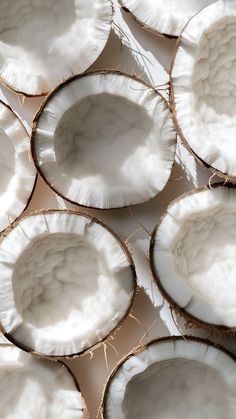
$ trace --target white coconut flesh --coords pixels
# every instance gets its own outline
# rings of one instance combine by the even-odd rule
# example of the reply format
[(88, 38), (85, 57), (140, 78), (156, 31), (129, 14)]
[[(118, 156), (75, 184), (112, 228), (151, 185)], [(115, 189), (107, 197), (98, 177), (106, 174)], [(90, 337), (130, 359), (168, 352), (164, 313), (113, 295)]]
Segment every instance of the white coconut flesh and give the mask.
[(84, 71), (95, 61), (102, 51), (107, 41), (110, 31), (112, 19), (112, 5), (110, 0), (12, 0), (10, 6), (8, 0), (1, 0), (0, 32), (1, 36), (0, 51), (0, 76), (11, 88), (29, 95), (37, 95), (44, 94), (51, 90), (64, 79)]
[(20, 121), (17, 117), (7, 106), (0, 102), (0, 183), (0, 231), (2, 231), (22, 213), (26, 206), (32, 193), (35, 181), (36, 173), (34, 165), (30, 156), (30, 139), (25, 129)]
[(0, 405), (0, 415), (1, 419), (33, 419), (59, 419), (83, 419), (85, 407), (81, 394), (77, 388), (73, 378), (67, 369), (61, 364), (37, 359), (13, 346), (5, 346), (0, 346), (0, 388), (1, 392)]
[(236, 271), (235, 261), (236, 255), (236, 193), (234, 189), (221, 186), (211, 189), (206, 189), (181, 197), (167, 208), (167, 212), (153, 236), (153, 247), (151, 253), (153, 267), (162, 288), (165, 292), (176, 305), (185, 310), (185, 312), (206, 323), (231, 328), (236, 328), (236, 283), (235, 279)]
[(178, 340), (168, 340), (151, 344), (141, 352), (128, 358), (113, 376), (108, 387), (105, 408), (105, 418), (110, 419), (192, 419), (220, 419), (224, 418), (231, 419), (236, 416), (236, 367), (234, 359), (222, 351), (203, 342), (180, 339)]
[(0, 271), (1, 275), (0, 294), (0, 320), (4, 330), (10, 338), (20, 346), (32, 349), (40, 353), (52, 356), (59, 356), (76, 354), (89, 348), (103, 339), (114, 329), (127, 313), (131, 304), (135, 286), (134, 273), (128, 253), (118, 240), (106, 228), (87, 216), (64, 211), (35, 214), (23, 219), (8, 235), (0, 247)]
[(147, 0), (143, 1), (135, 0), (121, 0), (121, 2), (137, 19), (140, 22), (152, 30), (162, 34), (175, 36), (179, 36), (185, 25), (187, 24), (188, 20), (203, 8), (214, 2), (214, 0)]
[(190, 21), (183, 31), (174, 61), (171, 75), (172, 79), (173, 92), (176, 120), (182, 136), (196, 155), (215, 170), (219, 171), (222, 176), (236, 177), (236, 166), (234, 156), (236, 149), (234, 138), (236, 132), (234, 111), (236, 100), (236, 83), (234, 75), (236, 66), (236, 55), (235, 51), (236, 39), (236, 2), (228, 0), (219, 0), (203, 10)]
[(148, 201), (163, 189), (170, 175), (175, 154), (176, 137), (170, 112), (165, 100), (151, 88), (139, 81), (124, 74), (116, 73), (91, 73), (82, 77), (76, 78), (66, 83), (50, 96), (36, 118), (32, 141), (33, 153), (36, 164), (42, 176), (58, 193), (73, 202), (85, 206), (100, 208), (110, 208), (123, 207)]

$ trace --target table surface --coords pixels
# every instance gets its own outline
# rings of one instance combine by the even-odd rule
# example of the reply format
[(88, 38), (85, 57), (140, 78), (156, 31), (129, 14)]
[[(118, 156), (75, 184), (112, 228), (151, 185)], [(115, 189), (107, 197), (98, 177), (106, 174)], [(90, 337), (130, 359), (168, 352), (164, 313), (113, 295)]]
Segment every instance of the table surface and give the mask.
[[(164, 190), (155, 198), (148, 203), (136, 206), (130, 209), (122, 209), (109, 211), (85, 210), (90, 214), (95, 215), (116, 231), (122, 240), (126, 240), (135, 260), (138, 279), (140, 289), (136, 297), (131, 314), (123, 324), (121, 328), (104, 343), (91, 352), (67, 363), (76, 375), (82, 392), (86, 400), (91, 419), (96, 418), (105, 382), (110, 371), (123, 356), (139, 344), (160, 336), (177, 335), (184, 333), (207, 337), (222, 344), (236, 354), (233, 337), (213, 337), (198, 329), (185, 330), (184, 322), (180, 319), (174, 318), (168, 305), (164, 302), (153, 281), (148, 262), (148, 252), (150, 235), (163, 212), (171, 201), (182, 193), (199, 186), (207, 184), (212, 174), (197, 163), (178, 140), (176, 159), (170, 180)], [(114, 0), (115, 13), (113, 27), (107, 44), (103, 52), (91, 68), (96, 69), (110, 68), (134, 74), (150, 84), (157, 87), (164, 96), (167, 94), (166, 87), (171, 60), (176, 41), (153, 35), (137, 24), (129, 13), (122, 11), (117, 1)], [(11, 106), (20, 117), (29, 132), (32, 120), (43, 99), (38, 98), (30, 99), (19, 96), (2, 87), (0, 91), (0, 98)], [(27, 212), (44, 208), (76, 208), (52, 192), (42, 180), (38, 179), (36, 188)]]

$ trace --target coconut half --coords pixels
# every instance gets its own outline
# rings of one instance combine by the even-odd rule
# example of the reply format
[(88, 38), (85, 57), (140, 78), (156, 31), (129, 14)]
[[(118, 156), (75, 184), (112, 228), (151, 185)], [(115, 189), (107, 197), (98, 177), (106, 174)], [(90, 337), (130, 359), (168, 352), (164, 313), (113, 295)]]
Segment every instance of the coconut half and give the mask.
[(33, 214), (21, 220), (9, 233), (0, 246), (0, 319), (4, 335), (22, 349), (51, 357), (70, 356), (83, 352), (104, 339), (126, 316), (132, 304), (136, 287), (135, 274), (132, 261), (128, 251), (121, 241), (104, 225), (99, 221), (85, 214), (68, 211), (50, 210)]
[(166, 101), (155, 90), (136, 78), (122, 73), (109, 71), (101, 71), (87, 74), (73, 78), (62, 84), (47, 98), (34, 120), (34, 125), (32, 135), (32, 153), (37, 169), (46, 182), (60, 195), (73, 203), (84, 206), (105, 209), (122, 207), (142, 203), (149, 200), (163, 189), (169, 178), (174, 160), (176, 144), (176, 136), (170, 111)]
[(195, 338), (170, 337), (154, 341), (143, 347), (139, 348), (133, 353), (127, 356), (112, 373), (106, 386), (103, 402), (103, 417), (107, 419), (177, 419), (181, 418), (188, 419), (220, 419), (224, 418), (231, 419), (236, 417), (236, 367), (235, 360), (231, 355), (208, 342)]
[(236, 133), (235, 122), (235, 100), (236, 82), (234, 75), (236, 36), (236, 2), (228, 0), (219, 0), (202, 11), (189, 21), (181, 35), (171, 69), (172, 105), (175, 115), (176, 127), (182, 139), (193, 154), (220, 176), (236, 182), (236, 166), (234, 157), (236, 150), (234, 139)]
[(52, 362), (36, 359), (17, 348), (13, 346), (0, 345), (0, 389), (1, 393), (0, 404), (0, 415), (1, 419), (49, 419), (85, 419), (85, 404), (74, 378), (66, 367), (61, 363)]
[(212, 189), (206, 188), (198, 189), (180, 197), (169, 205), (168, 209), (153, 233), (150, 250), (150, 256), (153, 273), (158, 285), (165, 296), (173, 306), (195, 324), (209, 329), (213, 332), (236, 330), (236, 284), (235, 280), (236, 270), (235, 260), (236, 256), (236, 189), (218, 185)]
[(95, 61), (102, 51), (108, 39), (112, 22), (112, 4), (110, 0), (42, 0), (38, 1), (30, 0), (12, 0), (9, 5), (9, 0), (1, 0), (1, 7), (0, 31), (1, 35), (0, 50), (0, 76), (3, 82), (17, 92), (32, 96), (45, 94), (50, 91), (64, 79), (83, 72)]
[(32, 194), (35, 185), (36, 175), (35, 168), (30, 155), (30, 139), (23, 125), (17, 116), (7, 105), (0, 101), (0, 140), (1, 144), (0, 151), (0, 232), (6, 229), (11, 223), (17, 219), (27, 206)]
[(202, 9), (215, 1), (216, 0), (142, 0), (144, 1), (136, 0), (120, 0), (121, 4), (131, 13), (139, 23), (147, 29), (155, 33), (173, 37), (178, 37), (189, 19)]

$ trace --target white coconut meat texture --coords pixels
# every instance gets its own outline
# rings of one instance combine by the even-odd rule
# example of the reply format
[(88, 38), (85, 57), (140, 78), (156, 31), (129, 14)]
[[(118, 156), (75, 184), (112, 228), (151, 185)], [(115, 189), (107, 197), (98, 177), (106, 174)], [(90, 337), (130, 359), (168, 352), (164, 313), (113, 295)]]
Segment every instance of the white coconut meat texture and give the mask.
[(76, 354), (86, 350), (102, 340), (117, 326), (127, 313), (131, 305), (135, 287), (134, 272), (131, 259), (126, 249), (113, 234), (95, 220), (85, 215), (64, 211), (35, 214), (21, 220), (0, 245), (0, 272), (1, 276), (0, 295), (0, 320), (5, 333), (9, 339), (21, 347), (30, 349), (42, 354), (52, 356), (59, 356)]
[(102, 51), (107, 41), (110, 32), (112, 20), (112, 4), (110, 0), (12, 0), (9, 5), (9, 0), (1, 0), (0, 32), (0, 76), (5, 83), (15, 90), (28, 95), (40, 95), (49, 92), (64, 79), (84, 71), (95, 61)]
[(35, 119), (32, 141), (32, 152), (38, 169), (45, 180), (59, 194), (72, 202), (85, 206), (100, 208), (110, 208), (123, 207), (148, 201), (164, 188), (170, 175), (175, 154), (176, 142), (176, 136), (169, 108), (164, 99), (152, 88), (147, 86), (137, 79), (118, 72), (91, 73), (72, 79), (59, 87), (46, 101)]
[(104, 418), (109, 419), (177, 419), (181, 418), (190, 419), (220, 419), (224, 418), (231, 419), (236, 416), (236, 367), (234, 359), (224, 352), (202, 341), (178, 339), (170, 339), (150, 344), (140, 352), (126, 359), (109, 381), (104, 408)]
[(159, 284), (172, 302), (196, 319), (213, 326), (220, 326), (224, 328), (236, 328), (236, 284), (235, 280), (236, 236), (236, 193), (235, 189), (222, 186), (218, 186), (213, 189), (197, 190), (189, 195), (180, 197), (169, 206), (158, 228), (153, 234), (153, 245), (151, 251), (151, 257), (153, 268)]
[(33, 190), (35, 182), (36, 174), (35, 168), (30, 155), (30, 139), (22, 123), (10, 108), (0, 101), (0, 182), (0, 231), (2, 231), (20, 215), (27, 205)]
[(176, 121), (182, 139), (186, 141), (190, 148), (195, 154), (215, 171), (219, 172), (222, 177), (236, 178), (236, 166), (234, 157), (236, 150), (234, 139), (236, 132), (235, 113), (234, 115), (236, 83), (234, 75), (236, 62), (235, 46), (236, 38), (236, 2), (228, 0), (219, 0), (203, 10), (190, 21), (182, 33), (179, 45), (174, 60), (171, 74), (173, 103), (175, 109)]
[(188, 20), (203, 8), (214, 2), (214, 0), (145, 0), (141, 1), (137, 0), (120, 0), (121, 4), (129, 10), (139, 22), (149, 29), (160, 34), (168, 35), (178, 37), (181, 32), (188, 21)]
[(83, 419), (85, 407), (83, 399), (72, 376), (64, 365), (34, 358), (30, 355), (13, 346), (5, 346), (0, 346), (0, 387), (1, 391), (0, 406), (0, 413), (1, 419), (18, 419), (22, 418), (27, 419), (59, 419)]

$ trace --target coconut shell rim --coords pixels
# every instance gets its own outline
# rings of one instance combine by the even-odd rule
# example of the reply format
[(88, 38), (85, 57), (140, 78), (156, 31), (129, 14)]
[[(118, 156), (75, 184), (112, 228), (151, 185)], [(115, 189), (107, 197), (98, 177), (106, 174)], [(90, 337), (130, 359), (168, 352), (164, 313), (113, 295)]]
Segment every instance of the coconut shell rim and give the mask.
[(222, 352), (229, 357), (236, 363), (236, 357), (233, 353), (226, 349), (221, 345), (215, 343), (208, 339), (195, 336), (191, 335), (173, 335), (171, 336), (167, 336), (155, 338), (148, 342), (142, 345), (139, 345), (122, 357), (117, 363), (110, 373), (105, 383), (102, 396), (102, 400), (99, 407), (99, 412), (101, 415), (102, 419), (108, 419), (106, 412), (106, 403), (108, 398), (108, 394), (109, 388), (113, 378), (117, 372), (123, 365), (126, 361), (142, 352), (154, 344), (171, 341), (175, 342), (180, 340), (190, 342), (196, 342), (205, 344)]
[[(219, 170), (202, 159), (193, 149), (189, 144), (180, 127), (178, 120), (176, 111), (175, 94), (175, 89), (172, 74), (175, 63), (177, 53), (182, 41), (182, 35), (189, 23), (193, 19), (201, 13), (205, 8), (204, 6), (201, 10), (191, 17), (183, 28), (177, 40), (175, 47), (174, 52), (172, 56), (170, 69), (169, 72), (169, 82), (170, 86), (169, 99), (169, 104), (172, 111), (173, 119), (175, 127), (176, 132), (179, 137), (187, 150), (193, 157), (197, 159), (197, 160), (203, 168), (208, 169), (212, 172), (212, 174), (217, 176), (223, 179), (227, 182), (236, 183), (236, 176), (231, 176)], [(213, 4), (217, 1), (215, 1), (211, 4)]]
[[(23, 210), (21, 212), (11, 223), (9, 219), (9, 225), (4, 229), (0, 231), (0, 239), (4, 236), (9, 227), (13, 225), (14, 223), (18, 221), (27, 209), (30, 203), (32, 198), (35, 191), (38, 178), (38, 174), (36, 169), (36, 172), (34, 176), (34, 181), (31, 193), (30, 193)], [(29, 149), (28, 151), (31, 158), (31, 153), (30, 149), (31, 143), (31, 139), (30, 135), (27, 131), (27, 130), (19, 116), (16, 113), (9, 104), (5, 103), (4, 101), (0, 99), (0, 104), (1, 104), (7, 108), (20, 123), (22, 127), (26, 134), (29, 141)]]
[(222, 182), (218, 182), (211, 185), (207, 185), (196, 188), (189, 191), (180, 195), (175, 199), (170, 202), (164, 212), (160, 218), (153, 231), (150, 243), (149, 252), (149, 258), (152, 274), (155, 282), (163, 297), (170, 305), (173, 310), (187, 321), (187, 328), (201, 328), (210, 332), (215, 335), (235, 335), (236, 331), (236, 325), (233, 327), (229, 327), (224, 325), (218, 324), (213, 324), (200, 319), (192, 315), (186, 309), (179, 306), (174, 300), (167, 292), (162, 284), (160, 277), (154, 263), (153, 257), (156, 233), (160, 226), (163, 220), (167, 214), (170, 207), (189, 196), (219, 187), (223, 187), (235, 190), (236, 186), (230, 184), (226, 184)]
[[(169, 103), (156, 88), (150, 85), (138, 77), (134, 74), (130, 74), (127, 72), (114, 69), (110, 69), (104, 68), (105, 69), (93, 70), (89, 70), (85, 72), (71, 77), (66, 80), (60, 84), (46, 96), (34, 117), (32, 124), (31, 137), (30, 136), (31, 144), (31, 153), (34, 164), (36, 168), (37, 172), (50, 189), (64, 200), (75, 206), (81, 207), (84, 209), (94, 209), (100, 211), (105, 211), (118, 210), (145, 204), (151, 201), (157, 197), (162, 191), (165, 187), (169, 180), (173, 169), (175, 158), (173, 159), (170, 173), (167, 181), (163, 188), (159, 191), (152, 197), (148, 199), (138, 203), (106, 208), (87, 205), (82, 204), (67, 197), (62, 193), (57, 190), (50, 182), (46, 177), (42, 171), (38, 162), (36, 154), (36, 142), (35, 137), (36, 135), (37, 125), (41, 116), (43, 113), (48, 101), (52, 99), (60, 89), (62, 89), (68, 84), (69, 84), (75, 80), (78, 80), (84, 77), (96, 75), (107, 75), (111, 74), (119, 76), (124, 76), (128, 78), (132, 79), (142, 84), (148, 89), (150, 89), (162, 99), (166, 107), (169, 112), (169, 117), (173, 124), (174, 129), (175, 127), (173, 112)], [(175, 153), (176, 155), (177, 139), (177, 134), (175, 131)]]
[[(35, 94), (24, 92), (14, 87), (3, 78), (5, 77), (0, 76), (0, 82), (5, 88), (14, 93), (25, 98), (44, 98), (52, 92), (56, 87), (60, 85), (64, 81), (58, 81), (56, 85), (53, 89), (49, 89), (47, 92), (37, 93)], [(87, 71), (93, 66), (95, 62), (100, 56), (104, 50), (107, 44), (112, 29), (114, 14), (114, 9), (113, 0), (106, 0), (110, 2), (111, 12), (110, 27), (106, 42), (99, 54), (93, 62), (94, 63), (90, 64), (86, 71)], [(65, 77), (65, 80), (69, 80), (70, 76), (69, 77)]]
[[(80, 388), (79, 384), (76, 378), (74, 373), (66, 363), (61, 360), (50, 360), (43, 358), (36, 358), (44, 361), (49, 362), (53, 362), (57, 363), (62, 366), (62, 368), (66, 369), (67, 372), (70, 376), (71, 377), (75, 387), (78, 392), (80, 393), (83, 405), (82, 409), (83, 415), (84, 417), (88, 411), (84, 396), (83, 395)], [(1, 352), (1, 346), (6, 347), (16, 348), (20, 350), (22, 349), (13, 344), (9, 342), (3, 342), (1, 343), (0, 344), (0, 350)], [(28, 355), (30, 355), (29, 352)]]
[(6, 332), (0, 320), (0, 331), (7, 340), (20, 349), (40, 359), (55, 361), (75, 359), (83, 355), (86, 355), (94, 351), (98, 348), (110, 338), (114, 332), (120, 328), (131, 313), (138, 290), (137, 278), (135, 266), (131, 253), (128, 247), (125, 243), (111, 228), (98, 218), (81, 211), (65, 209), (56, 209), (50, 208), (48, 209), (44, 209), (31, 212), (30, 214), (19, 217), (7, 230), (4, 240), (12, 230), (19, 225), (21, 220), (42, 214), (48, 214), (57, 212), (62, 213), (72, 214), (85, 217), (98, 224), (112, 235), (125, 254), (130, 264), (129, 267), (132, 274), (133, 289), (129, 304), (121, 319), (117, 323), (108, 334), (105, 335), (104, 338), (91, 346), (81, 351), (66, 355), (53, 355), (45, 354), (29, 347), (20, 342), (19, 340), (14, 338), (11, 333)]
[(129, 8), (125, 5), (123, 0), (119, 0), (122, 9), (125, 13), (129, 13), (137, 24), (147, 31), (153, 35), (161, 37), (164, 37), (171, 40), (175, 40), (178, 39), (179, 35), (174, 35), (170, 33), (168, 33), (162, 32), (149, 26), (143, 22), (132, 12), (131, 12)]

